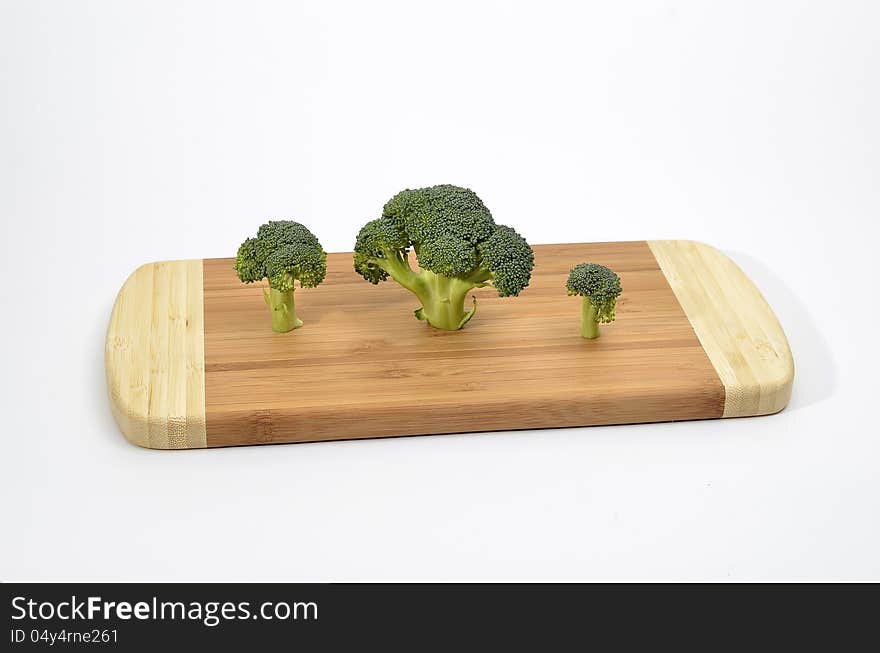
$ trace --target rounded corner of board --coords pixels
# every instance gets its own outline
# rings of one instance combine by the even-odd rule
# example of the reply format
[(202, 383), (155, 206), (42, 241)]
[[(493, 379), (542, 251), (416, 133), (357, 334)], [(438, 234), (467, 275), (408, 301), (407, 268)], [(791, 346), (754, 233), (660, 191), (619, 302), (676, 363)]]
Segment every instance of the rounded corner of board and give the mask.
[(649, 246), (721, 381), (726, 392), (722, 418), (764, 415), (780, 412), (787, 405), (791, 395), (794, 376), (794, 360), (785, 334), (774, 312), (757, 287), (730, 257), (709, 244), (688, 240), (648, 241)]
[(140, 266), (131, 273), (119, 291), (113, 306), (105, 340), (105, 370), (112, 413), (121, 431), (132, 444), (151, 449), (185, 449), (206, 447), (205, 414), (203, 272), (201, 259), (151, 262)]

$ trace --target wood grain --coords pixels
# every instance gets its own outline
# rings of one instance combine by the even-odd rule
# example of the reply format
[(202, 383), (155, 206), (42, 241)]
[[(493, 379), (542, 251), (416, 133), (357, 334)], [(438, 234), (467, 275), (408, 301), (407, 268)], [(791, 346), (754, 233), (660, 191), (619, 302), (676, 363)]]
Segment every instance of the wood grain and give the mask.
[[(297, 290), (297, 308), (305, 327), (287, 334), (273, 333), (259, 287), (240, 284), (228, 259), (204, 260), (207, 443), (211, 446), (658, 421), (721, 417), (725, 390), (646, 242), (537, 246), (533, 283), (517, 298), (500, 299), (488, 288), (476, 291), (479, 306), (475, 318), (460, 332), (437, 331), (411, 317), (418, 301), (393, 282), (371, 287), (352, 270), (351, 254), (330, 254), (325, 283), (315, 289)], [(619, 272), (624, 288), (614, 324), (606, 326), (600, 339), (589, 342), (580, 336), (580, 298), (566, 296), (564, 285), (571, 265), (584, 261), (602, 262)]]
[[(114, 306), (106, 341), (107, 381), (114, 413), (123, 432), (134, 443), (153, 448), (184, 448), (711, 418), (772, 413), (786, 405), (791, 389), (793, 366), (785, 337), (766, 301), (734, 263), (709, 246), (682, 241), (538, 245), (532, 283), (518, 298), (500, 299), (489, 288), (477, 290), (478, 313), (462, 332), (434, 330), (411, 316), (418, 303), (412, 295), (392, 282), (371, 286), (352, 271), (351, 253), (329, 255), (327, 279), (316, 289), (297, 290), (297, 309), (304, 328), (283, 334), (273, 332), (260, 287), (239, 283), (229, 259), (164, 262), (141, 266), (125, 283)], [(566, 296), (564, 285), (571, 265), (587, 260), (616, 269), (624, 286), (614, 324), (602, 326), (602, 338), (587, 341), (580, 336), (580, 298)]]
[(690, 321), (702, 345), (725, 387), (724, 417), (751, 416), (778, 412), (787, 405), (790, 397), (794, 374), (793, 358), (785, 335), (777, 319), (761, 293), (733, 261), (713, 247), (693, 241), (650, 241), (649, 245)]
[(105, 344), (107, 384), (114, 416), (122, 431), (130, 441), (141, 446), (162, 449), (207, 447), (205, 422), (203, 265), (201, 260), (151, 263), (140, 267), (129, 277), (117, 297), (112, 311)]

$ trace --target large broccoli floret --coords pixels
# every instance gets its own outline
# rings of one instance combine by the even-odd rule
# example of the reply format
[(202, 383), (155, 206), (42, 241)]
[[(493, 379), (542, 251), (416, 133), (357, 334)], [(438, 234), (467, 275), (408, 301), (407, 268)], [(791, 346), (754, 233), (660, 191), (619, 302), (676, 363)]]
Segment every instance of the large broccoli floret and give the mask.
[[(528, 243), (512, 228), (496, 224), (489, 211), (476, 194), (470, 190), (451, 185), (401, 191), (386, 204), (381, 217), (368, 223), (360, 230), (355, 244), (354, 265), (356, 271), (373, 284), (390, 278), (416, 295), (422, 304), (415, 312), (416, 317), (437, 328), (448, 330), (459, 330), (472, 318), (476, 310), (476, 297), (470, 310), (465, 310), (466, 294), (476, 287), (493, 286), (500, 296), (516, 296), (528, 285), (534, 264), (534, 255)], [(418, 272), (411, 267), (408, 256), (412, 248), (417, 258)]]
[(299, 281), (301, 287), (315, 287), (322, 282), (326, 274), (326, 255), (317, 238), (302, 224), (292, 221), (270, 221), (260, 227), (256, 237), (246, 239), (239, 248), (236, 259), (235, 269), (242, 283), (250, 283), (268, 279), (269, 291), (263, 291), (265, 300), (271, 310), (273, 331), (282, 333), (298, 328), (303, 324), (296, 314), (294, 299), (294, 282)]
[(582, 263), (571, 269), (566, 286), (569, 295), (579, 295), (583, 297), (582, 306), (582, 318), (581, 333), (584, 338), (592, 339), (600, 337), (599, 323), (611, 323), (615, 318), (615, 312), (616, 302), (622, 290), (619, 276), (610, 269), (604, 266), (592, 263)]

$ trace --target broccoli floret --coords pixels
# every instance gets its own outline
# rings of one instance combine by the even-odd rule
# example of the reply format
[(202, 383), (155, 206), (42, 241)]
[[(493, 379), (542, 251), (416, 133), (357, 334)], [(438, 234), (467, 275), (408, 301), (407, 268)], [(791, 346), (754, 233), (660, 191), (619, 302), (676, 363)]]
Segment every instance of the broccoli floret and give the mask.
[(240, 280), (246, 284), (268, 279), (269, 291), (263, 291), (265, 301), (271, 310), (273, 331), (282, 333), (298, 328), (303, 324), (296, 314), (294, 298), (294, 282), (299, 281), (300, 287), (310, 288), (319, 285), (326, 275), (326, 255), (317, 238), (302, 224), (292, 221), (270, 221), (260, 227), (255, 238), (247, 238), (240, 246), (237, 254), (235, 268)]
[[(356, 239), (354, 259), (355, 270), (371, 283), (376, 284), (387, 279), (391, 270), (404, 266), (408, 267), (406, 260), (409, 242), (394, 220), (379, 218), (368, 223), (362, 227)], [(384, 261), (383, 265), (378, 264), (379, 259)]]
[[(466, 295), (474, 288), (493, 286), (501, 297), (517, 296), (529, 283), (534, 263), (533, 251), (524, 238), (511, 228), (496, 224), (480, 198), (471, 190), (451, 185), (401, 191), (385, 204), (382, 217), (368, 222), (360, 231), (355, 242), (354, 267), (367, 281), (375, 284), (390, 278), (417, 296), (422, 305), (415, 311), (416, 317), (439, 329), (454, 330), (462, 328), (476, 313), (476, 297), (470, 310), (465, 310)], [(411, 248), (415, 253), (420, 268), (415, 272), (408, 261)]]
[(592, 339), (600, 337), (598, 323), (611, 323), (615, 318), (615, 312), (616, 302), (622, 290), (619, 276), (612, 270), (604, 266), (592, 263), (582, 263), (571, 269), (566, 288), (569, 295), (578, 295), (583, 296), (581, 333), (584, 338)]

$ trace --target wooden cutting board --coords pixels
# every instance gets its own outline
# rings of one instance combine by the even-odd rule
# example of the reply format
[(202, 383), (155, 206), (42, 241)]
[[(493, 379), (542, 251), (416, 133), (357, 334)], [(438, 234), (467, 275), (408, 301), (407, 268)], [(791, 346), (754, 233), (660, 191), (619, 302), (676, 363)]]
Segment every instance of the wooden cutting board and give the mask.
[[(149, 263), (137, 269), (119, 290), (106, 337), (106, 372), (113, 413), (129, 441), (150, 448), (189, 448), (464, 432), (650, 422), (759, 415), (777, 412), (789, 402), (794, 366), (785, 334), (760, 292), (731, 260), (712, 247), (691, 241), (645, 241), (535, 246), (535, 268), (530, 286), (517, 298), (499, 298), (491, 288), (475, 290), (479, 307), (473, 320), (460, 332), (439, 331), (412, 317), (418, 300), (392, 281), (372, 287), (353, 271), (351, 253), (329, 254), (327, 278), (320, 287), (296, 291), (297, 311), (305, 327), (285, 334), (274, 333), (260, 287), (239, 283), (230, 258)], [(564, 285), (571, 266), (586, 260), (607, 265), (619, 273), (623, 287), (615, 323), (603, 326), (598, 340), (580, 338), (580, 298), (567, 296)]]

